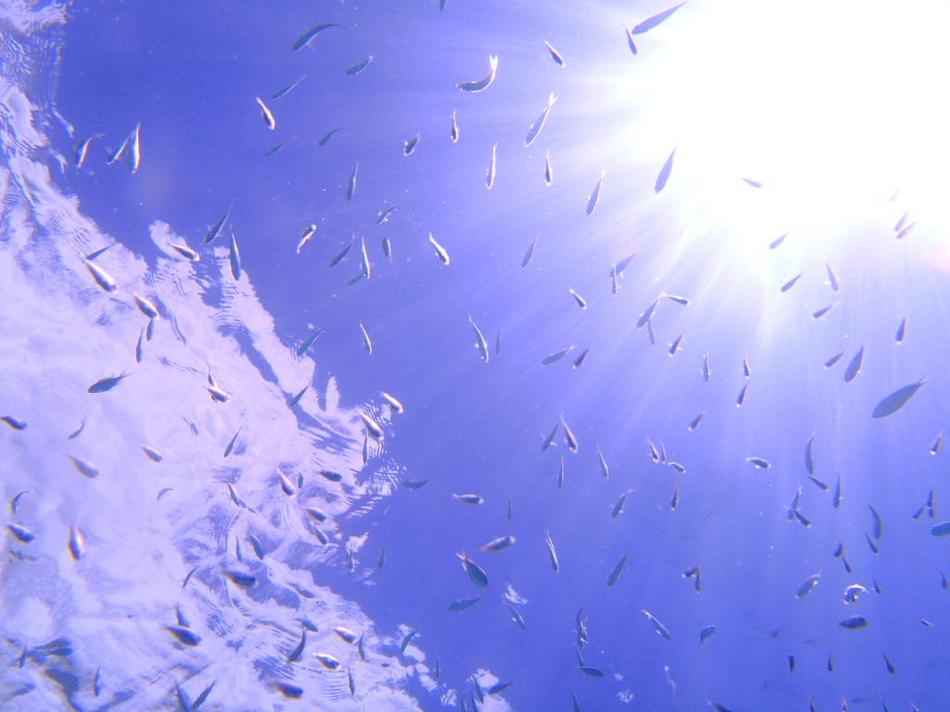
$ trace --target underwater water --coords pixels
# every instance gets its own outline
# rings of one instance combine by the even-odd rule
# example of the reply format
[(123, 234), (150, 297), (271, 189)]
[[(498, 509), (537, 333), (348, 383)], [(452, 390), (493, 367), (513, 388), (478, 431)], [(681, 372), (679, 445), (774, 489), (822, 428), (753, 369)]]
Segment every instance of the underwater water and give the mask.
[[(940, 206), (947, 173), (923, 181), (905, 157), (940, 159), (918, 148), (930, 125), (901, 126), (899, 143), (844, 116), (855, 107), (870, 121), (896, 98), (864, 99), (846, 88), (907, 79), (881, 71), (873, 80), (796, 55), (793, 69), (759, 60), (773, 43), (787, 55), (804, 40), (765, 29), (821, 26), (818, 3), (634, 2), (455, 0), (299, 3), (0, 0), (0, 484), (4, 501), (0, 601), (0, 709), (7, 710), (788, 710), (950, 710), (950, 524), (947, 463), (950, 253)], [(875, 51), (892, 18), (870, 10), (866, 49)], [(815, 107), (784, 100), (798, 83), (821, 95)]]

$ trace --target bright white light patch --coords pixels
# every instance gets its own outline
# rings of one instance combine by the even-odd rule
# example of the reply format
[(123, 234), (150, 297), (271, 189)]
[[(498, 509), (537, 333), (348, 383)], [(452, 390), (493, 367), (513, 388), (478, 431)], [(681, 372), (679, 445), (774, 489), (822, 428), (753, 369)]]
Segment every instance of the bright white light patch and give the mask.
[[(950, 106), (945, 82), (950, 55), (945, 29), (950, 25), (950, 5), (934, 0), (906, 0), (900, 3), (871, 3), (854, 0), (803, 0), (781, 3), (758, 0), (693, 0), (661, 26), (641, 36), (639, 66), (623, 85), (636, 116), (636, 150), (660, 167), (672, 147), (678, 150), (670, 186), (679, 183), (704, 194), (703, 204), (735, 211), (741, 190), (757, 191), (740, 180), (744, 177), (762, 182), (757, 210), (766, 210), (777, 228), (825, 236), (872, 217), (910, 210), (917, 223), (936, 228), (950, 227)], [(757, 241), (773, 239), (777, 234), (757, 234)], [(899, 199), (887, 206), (899, 189)]]

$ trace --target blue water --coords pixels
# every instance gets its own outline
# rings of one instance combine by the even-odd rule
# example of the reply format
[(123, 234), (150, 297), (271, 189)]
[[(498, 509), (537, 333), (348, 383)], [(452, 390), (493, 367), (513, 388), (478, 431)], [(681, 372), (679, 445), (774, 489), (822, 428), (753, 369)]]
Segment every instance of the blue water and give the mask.
[[(647, 128), (680, 27), (700, 27), (710, 7), (696, 1), (641, 36), (635, 58), (620, 30), (666, 8), (661, 4), (482, 2), (345, 3), (43, 2), (0, 0), (0, 416), (4, 525), (0, 635), (0, 708), (13, 710), (186, 709), (214, 682), (200, 709), (475, 710), (774, 710), (950, 709), (949, 538), (930, 534), (945, 515), (946, 451), (933, 447), (947, 423), (946, 271), (939, 258), (945, 238), (924, 223), (895, 241), (900, 199), (870, 203), (846, 224), (820, 229), (771, 194), (730, 173), (709, 185), (673, 133)], [(870, 417), (887, 394), (923, 378), (927, 383), (896, 414)], [(141, 123), (141, 165), (106, 158)], [(500, 56), (497, 80), (482, 93), (460, 93), (455, 84), (485, 77), (490, 52)], [(529, 148), (523, 140), (553, 90), (558, 96), (544, 129)], [(474, 586), (456, 556), (465, 551), (488, 573), (488, 587)], [(116, 283), (114, 292), (100, 288), (83, 257), (114, 242), (92, 262)], [(296, 53), (293, 40), (320, 22), (339, 23)], [(134, 293), (158, 307), (152, 339)], [(666, 187), (655, 193), (656, 176), (673, 148), (678, 149)], [(543, 440), (563, 418), (579, 443), (572, 453), (561, 426), (548, 450)], [(201, 238), (231, 207), (226, 226), (209, 246)], [(128, 376), (106, 393), (87, 392), (100, 378)], [(234, 233), (243, 274), (233, 275), (227, 248)], [(83, 139), (99, 133), (80, 169), (74, 153)], [(504, 552), (479, 549), (503, 534), (516, 539)], [(480, 356), (470, 318), (487, 337), (488, 364)], [(201, 638), (183, 645), (168, 628), (179, 624)], [(490, 191), (484, 182), (495, 143), (498, 175)], [(255, 96), (274, 111), (276, 131), (265, 126)], [(589, 216), (584, 207), (604, 171), (600, 200)], [(298, 255), (296, 243), (311, 222), (319, 231)], [(444, 267), (427, 238), (430, 232), (452, 258)], [(846, 383), (845, 370), (863, 346), (861, 369)], [(360, 412), (383, 429), (381, 441), (369, 436)], [(590, 642), (578, 645), (577, 618), (586, 619)], [(71, 531), (83, 533), (81, 557), (70, 552)], [(552, 570), (545, 535), (555, 542), (560, 570)], [(190, 245), (202, 259), (187, 260), (170, 245)], [(559, 68), (543, 46), (546, 39), (568, 62)], [(360, 242), (364, 240), (372, 274), (362, 277)], [(471, 608), (451, 613), (450, 603), (481, 596)], [(333, 631), (339, 625), (363, 637), (361, 646)], [(818, 586), (799, 598), (799, 586), (818, 572)], [(812, 437), (813, 479), (807, 478), (805, 447)], [(854, 615), (869, 621), (863, 630), (839, 625)], [(550, 366), (541, 361), (569, 345), (574, 350)], [(869, 589), (846, 606), (846, 585)], [(70, 456), (94, 466), (99, 476), (83, 475)], [(555, 170), (552, 186), (543, 181), (546, 152)], [(347, 181), (358, 163), (357, 190), (347, 200)], [(670, 639), (657, 634), (644, 609), (661, 621)], [(303, 75), (303, 82), (279, 99), (270, 96)], [(467, 492), (485, 499), (473, 506), (452, 497)], [(305, 354), (297, 348), (317, 329), (324, 329)], [(648, 328), (636, 321), (659, 298)], [(607, 580), (623, 556), (627, 563), (612, 587)], [(700, 566), (701, 590), (683, 572)], [(454, 110), (461, 140), (448, 139)], [(382, 391), (405, 405), (394, 413)], [(346, 73), (371, 54), (364, 72)]]

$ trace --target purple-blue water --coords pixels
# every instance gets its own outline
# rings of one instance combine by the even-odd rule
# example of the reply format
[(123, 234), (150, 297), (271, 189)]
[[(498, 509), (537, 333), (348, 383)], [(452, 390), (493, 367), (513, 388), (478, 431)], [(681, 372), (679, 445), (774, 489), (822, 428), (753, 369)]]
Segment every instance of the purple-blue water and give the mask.
[[(948, 426), (946, 237), (923, 220), (900, 238), (901, 197), (876, 202), (825, 232), (778, 210), (769, 180), (700, 164), (689, 142), (651, 124), (651, 109), (678, 91), (664, 64), (714, 9), (697, 0), (637, 36), (634, 56), (622, 31), (669, 7), (661, 3), (517, 2), (458, 0), (348, 4), (0, 0), (0, 415), (4, 537), (0, 597), (0, 709), (17, 710), (221, 710), (703, 710), (950, 709), (950, 534), (945, 506), (948, 471), (941, 433)], [(886, 395), (925, 380), (896, 413), (871, 417)], [(488, 74), (490, 53), (500, 57), (496, 80), (481, 93), (457, 88)], [(463, 551), (488, 575), (480, 587), (459, 563)], [(557, 95), (541, 133), (524, 146), (552, 91)], [(337, 23), (296, 52), (294, 41), (320, 23)], [(482, 548), (501, 535), (515, 538), (503, 551)], [(301, 250), (297, 244), (310, 224), (318, 230)], [(270, 131), (256, 96), (277, 120)], [(80, 167), (76, 150), (94, 135)], [(867, 588), (847, 604), (848, 585)], [(494, 147), (494, 183), (485, 189)], [(203, 239), (224, 215), (220, 235)]]

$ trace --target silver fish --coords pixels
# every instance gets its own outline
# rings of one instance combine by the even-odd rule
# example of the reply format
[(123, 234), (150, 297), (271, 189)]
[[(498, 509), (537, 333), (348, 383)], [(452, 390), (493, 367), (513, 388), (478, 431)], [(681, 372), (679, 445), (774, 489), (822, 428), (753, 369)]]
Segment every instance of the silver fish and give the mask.
[(346, 196), (348, 201), (352, 199), (356, 191), (358, 183), (359, 163), (356, 163), (347, 184)]
[(522, 269), (526, 268), (531, 261), (539, 241), (536, 237), (529, 246), (522, 258), (520, 265)]
[(403, 155), (406, 157), (410, 156), (414, 152), (418, 145), (421, 137), (417, 134), (412, 137), (408, 139), (404, 142), (403, 149)]
[(97, 264), (88, 260), (83, 260), (87, 269), (91, 274), (98, 285), (102, 290), (108, 293), (116, 291), (117, 285), (111, 276), (102, 268)]
[(497, 142), (492, 147), (490, 161), (486, 174), (485, 189), (490, 191), (494, 185), (496, 176), (497, 154)]
[(232, 231), (230, 236), (229, 255), (229, 262), (232, 275), (235, 280), (240, 280), (242, 273), (242, 268), (240, 254), (236, 239)]
[(276, 129), (276, 119), (273, 113), (261, 98), (255, 96), (255, 99), (260, 108), (263, 121), (264, 121), (267, 128), (272, 131)]
[(344, 74), (347, 76), (354, 76), (359, 74), (365, 70), (374, 60), (374, 55), (369, 55), (363, 60), (349, 67)]
[(552, 60), (558, 66), (562, 68), (566, 66), (566, 62), (563, 57), (552, 45), (549, 41), (545, 40), (544, 43), (547, 50)]
[[(547, 103), (533, 123), (528, 128), (524, 141), (524, 146), (528, 147), (537, 139), (541, 132), (557, 99), (556, 93), (550, 92)], [(553, 49), (548, 45), (549, 49)]]
[(644, 608), (641, 612), (642, 612), (653, 625), (658, 635), (659, 635), (667, 640), (671, 640), (671, 636), (670, 632), (666, 626), (650, 612)]
[(492, 85), (496, 78), (498, 66), (498, 55), (491, 54), (489, 57), (489, 73), (483, 78), (479, 80), (466, 82), (461, 82), (456, 85), (459, 90), (472, 93), (477, 93), (485, 90)]
[(436, 255), (441, 262), (446, 267), (450, 265), (451, 261), (449, 254), (441, 244), (437, 242), (431, 231), (428, 235), (428, 239), (435, 252)]
[(137, 123), (131, 135), (129, 159), (130, 169), (133, 174), (137, 173), (141, 165), (141, 123)]
[(75, 166), (77, 169), (82, 168), (87, 157), (92, 141), (103, 136), (103, 133), (96, 133), (83, 140), (77, 147), (75, 155)]
[(554, 572), (558, 573), (560, 569), (560, 564), (555, 544), (549, 532), (546, 532), (545, 541), (548, 551), (551, 565)]
[(299, 254), (315, 235), (318, 229), (317, 225), (311, 224), (305, 228), (299, 241), (298, 242), (296, 249), (297, 254)]
[(545, 161), (544, 178), (545, 186), (551, 186), (553, 183), (553, 166), (551, 161), (549, 152), (545, 152)]
[(470, 314), (468, 319), (475, 333), (476, 339), (476, 347), (479, 351), (480, 357), (483, 363), (489, 363), (490, 357), (489, 346), (486, 338), (481, 330), (474, 321)]
[(363, 338), (364, 346), (368, 354), (371, 355), (374, 353), (374, 348), (373, 343), (366, 329), (362, 323), (359, 323), (359, 327)]

